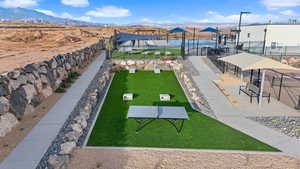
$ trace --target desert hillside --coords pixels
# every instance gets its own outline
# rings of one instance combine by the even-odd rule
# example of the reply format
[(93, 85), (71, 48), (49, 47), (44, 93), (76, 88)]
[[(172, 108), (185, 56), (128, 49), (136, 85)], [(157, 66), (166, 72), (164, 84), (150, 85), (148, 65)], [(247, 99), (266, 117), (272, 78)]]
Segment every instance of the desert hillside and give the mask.
[[(109, 37), (113, 35), (115, 30), (119, 32), (135, 33), (140, 34), (155, 34), (166, 35), (167, 29), (131, 27), (72, 27), (68, 26), (64, 27), (50, 24), (31, 24), (19, 22), (10, 23), (4, 22), (0, 23), (0, 73), (4, 73), (19, 68), (23, 67), (28, 64), (41, 61), (47, 60), (58, 54), (71, 52), (85, 47), (97, 42), (105, 37)], [(204, 33), (200, 34), (198, 33), (201, 39), (209, 39), (210, 34)], [(177, 34), (173, 34), (170, 38), (181, 38), (181, 33)], [(193, 39), (192, 33), (188, 33), (186, 38)]]

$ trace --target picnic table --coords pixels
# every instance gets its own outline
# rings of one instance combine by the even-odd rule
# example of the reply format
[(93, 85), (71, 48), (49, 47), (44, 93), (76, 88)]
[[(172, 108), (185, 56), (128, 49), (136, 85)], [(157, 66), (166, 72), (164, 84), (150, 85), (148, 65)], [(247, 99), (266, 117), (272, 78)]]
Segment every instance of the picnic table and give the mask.
[(130, 119), (135, 119), (137, 123), (136, 133), (137, 133), (145, 127), (151, 123), (156, 120), (165, 120), (169, 122), (176, 130), (178, 134), (180, 133), (183, 127), (184, 123), (185, 120), (189, 120), (188, 114), (187, 113), (184, 107), (172, 106), (130, 106), (128, 111), (127, 118)]

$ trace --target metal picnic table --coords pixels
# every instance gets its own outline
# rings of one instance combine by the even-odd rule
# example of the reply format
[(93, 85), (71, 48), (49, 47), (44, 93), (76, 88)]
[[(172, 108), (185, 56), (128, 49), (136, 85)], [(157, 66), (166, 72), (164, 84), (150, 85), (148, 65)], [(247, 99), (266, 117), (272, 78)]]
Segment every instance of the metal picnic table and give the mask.
[(188, 114), (187, 113), (184, 107), (172, 106), (130, 106), (128, 111), (127, 118), (130, 119), (135, 119), (138, 125), (137, 124), (136, 132), (138, 132), (151, 123), (156, 120), (160, 119), (168, 121), (176, 130), (178, 134), (180, 133), (183, 127), (184, 123), (185, 120), (189, 120)]

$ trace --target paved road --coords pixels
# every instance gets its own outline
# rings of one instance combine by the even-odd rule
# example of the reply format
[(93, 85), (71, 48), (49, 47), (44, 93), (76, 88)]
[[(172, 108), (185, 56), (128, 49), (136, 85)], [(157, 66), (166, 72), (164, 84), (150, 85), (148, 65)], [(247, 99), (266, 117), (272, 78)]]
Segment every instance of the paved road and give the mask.
[(218, 88), (217, 88), (213, 82), (213, 80), (220, 80), (214, 73), (206, 64), (201, 56), (191, 56), (187, 59), (189, 59), (193, 65), (199, 72), (199, 76), (192, 76), (192, 77), (201, 91), (206, 97), (218, 120), (232, 127), (268, 144), (296, 158), (300, 160), (300, 141), (289, 137), (269, 128), (268, 128), (248, 119), (243, 116), (244, 112), (241, 110), (234, 108), (231, 104)]
[(46, 115), (32, 130), (17, 146), (4, 161), (0, 164), (0, 169), (32, 169), (36, 168), (45, 153), (57, 135), (59, 131), (69, 116), (84, 93), (88, 86), (95, 76), (99, 70), (105, 59), (104, 54), (98, 56), (82, 75), (71, 87), (65, 94)]

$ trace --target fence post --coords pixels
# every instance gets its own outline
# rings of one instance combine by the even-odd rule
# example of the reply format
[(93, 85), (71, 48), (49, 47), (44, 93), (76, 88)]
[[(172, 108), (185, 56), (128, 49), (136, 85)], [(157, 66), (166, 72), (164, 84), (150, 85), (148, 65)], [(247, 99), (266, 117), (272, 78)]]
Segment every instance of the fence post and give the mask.
[(190, 52), (190, 46), (189, 43), (190, 45), (190, 40), (188, 40), (188, 56)]
[(295, 108), (295, 109), (300, 110), (300, 95), (298, 98), (298, 103)]

